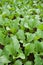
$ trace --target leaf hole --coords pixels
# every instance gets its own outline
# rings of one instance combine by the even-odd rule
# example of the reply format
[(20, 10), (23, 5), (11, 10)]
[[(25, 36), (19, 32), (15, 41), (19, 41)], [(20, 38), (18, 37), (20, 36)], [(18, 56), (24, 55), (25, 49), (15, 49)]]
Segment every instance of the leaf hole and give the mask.
[(23, 15), (20, 15), (20, 18), (24, 18)]
[(0, 49), (4, 50), (2, 49), (4, 49), (4, 45), (0, 44)]
[(34, 55), (33, 53), (30, 53), (28, 57), (27, 55), (27, 60), (32, 61), (34, 62), (34, 58), (35, 60)]
[(12, 19), (12, 20), (16, 19), (16, 17), (15, 15)]
[(33, 27), (33, 32), (34, 34), (37, 30), (36, 26), (34, 29)]
[(41, 38), (39, 38), (38, 40), (40, 43), (43, 39)]

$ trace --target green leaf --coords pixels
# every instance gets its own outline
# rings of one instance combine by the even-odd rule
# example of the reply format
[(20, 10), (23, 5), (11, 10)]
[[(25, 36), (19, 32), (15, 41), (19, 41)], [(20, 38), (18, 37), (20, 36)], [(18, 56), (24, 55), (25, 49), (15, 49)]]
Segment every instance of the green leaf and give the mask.
[(34, 44), (28, 43), (25, 45), (25, 53), (27, 57), (30, 53), (34, 53), (34, 48), (35, 48)]
[(25, 55), (23, 53), (19, 53), (17, 57), (18, 58), (25, 59)]
[(22, 62), (20, 60), (16, 60), (14, 64), (15, 65), (22, 65)]
[(4, 20), (0, 14), (0, 25), (4, 25)]
[(16, 33), (19, 27), (18, 26), (18, 19), (12, 21), (11, 19), (11, 22), (10, 25), (11, 23), (10, 28), (12, 33)]
[(26, 34), (28, 43), (29, 41), (30, 43), (33, 39), (34, 41), (35, 34), (27, 33)]
[(3, 52), (0, 48), (0, 56), (1, 56)]
[(42, 65), (43, 65), (42, 62), (41, 58), (37, 55), (35, 55), (35, 64), (33, 65), (39, 65), (37, 64)]
[(34, 46), (35, 44), (35, 49), (33, 49), (37, 52), (41, 52), (39, 53), (43, 52), (43, 42), (39, 43), (41, 42), (35, 41)]
[(0, 62), (0, 65), (4, 65), (4, 64)]
[(23, 32), (23, 30), (19, 30), (17, 33), (18, 40), (19, 39), (23, 41), (25, 40), (24, 30)]
[(27, 63), (26, 61), (24, 65), (32, 65), (32, 62), (31, 61), (27, 61)]
[(43, 32), (39, 29), (37, 29), (37, 32), (36, 30), (34, 40), (38, 40), (38, 39), (42, 38), (43, 34), (42, 36)]
[(18, 51), (20, 47), (19, 41), (18, 41), (16, 36), (13, 36), (12, 38), (13, 46), (16, 51)]
[(35, 50), (36, 52), (40, 52), (41, 50), (41, 43), (37, 41), (35, 43)]
[(0, 43), (3, 44), (4, 44), (4, 39), (5, 35), (3, 34), (1, 30), (0, 31)]
[(40, 23), (38, 27), (38, 29), (43, 30), (43, 23)]
[(3, 55), (3, 56), (0, 57), (0, 63), (9, 63), (10, 62), (7, 58), (7, 57)]

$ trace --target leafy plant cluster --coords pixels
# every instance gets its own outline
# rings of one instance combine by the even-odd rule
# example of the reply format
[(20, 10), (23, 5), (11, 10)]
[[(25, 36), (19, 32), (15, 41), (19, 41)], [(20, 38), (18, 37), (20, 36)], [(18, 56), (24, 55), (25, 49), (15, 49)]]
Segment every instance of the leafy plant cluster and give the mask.
[(43, 65), (43, 0), (0, 0), (0, 65)]

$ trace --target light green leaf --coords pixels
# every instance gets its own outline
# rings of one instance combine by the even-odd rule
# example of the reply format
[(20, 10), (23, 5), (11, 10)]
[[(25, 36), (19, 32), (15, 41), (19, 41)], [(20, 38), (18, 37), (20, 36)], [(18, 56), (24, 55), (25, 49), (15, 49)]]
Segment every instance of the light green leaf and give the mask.
[(18, 58), (25, 59), (25, 55), (23, 53), (19, 53), (17, 57)]
[(27, 37), (27, 41), (30, 42), (33, 40), (34, 40), (35, 34), (27, 33), (26, 32)]
[(43, 23), (40, 23), (38, 27), (38, 29), (43, 30)]
[(19, 30), (17, 33), (18, 40), (19, 39), (24, 41), (25, 39), (24, 31), (23, 30)]
[(24, 65), (32, 65), (32, 62), (31, 61), (27, 61), (27, 63), (26, 61)]
[(12, 38), (13, 46), (16, 51), (18, 51), (20, 47), (19, 41), (18, 41), (16, 36), (13, 36)]
[(28, 42), (26, 46), (25, 44), (25, 53), (27, 56), (31, 53), (34, 53), (34, 49), (35, 47), (33, 43), (31, 44), (32, 43), (29, 44)]
[(35, 64), (33, 65), (43, 65), (42, 62), (41, 58), (37, 55), (35, 55)]
[(15, 65), (22, 65), (22, 62), (20, 60), (16, 60), (14, 64)]
[(3, 55), (3, 56), (0, 57), (0, 62), (3, 63), (9, 63), (10, 62), (7, 58), (7, 57)]

